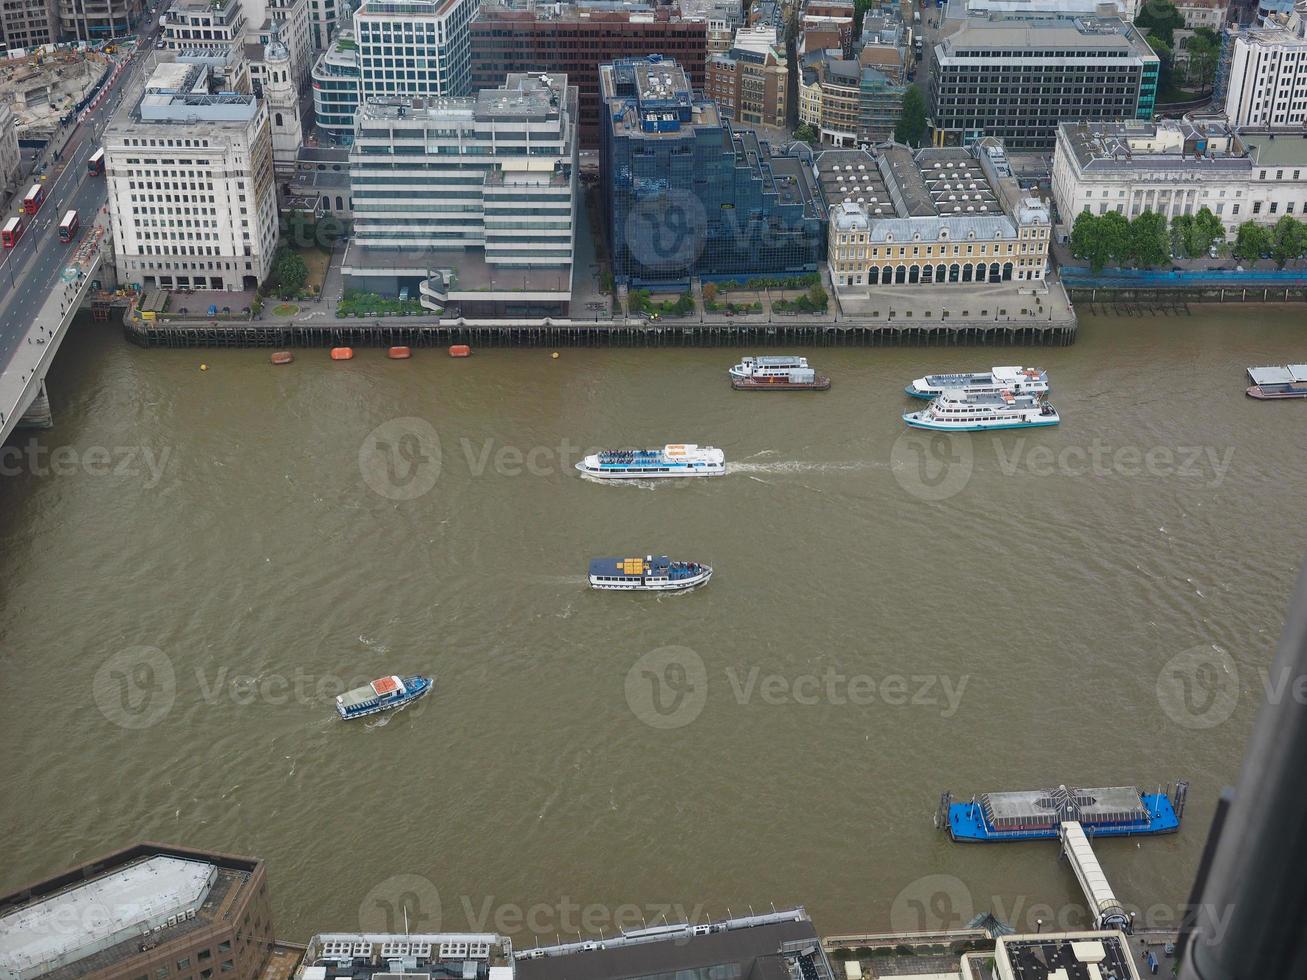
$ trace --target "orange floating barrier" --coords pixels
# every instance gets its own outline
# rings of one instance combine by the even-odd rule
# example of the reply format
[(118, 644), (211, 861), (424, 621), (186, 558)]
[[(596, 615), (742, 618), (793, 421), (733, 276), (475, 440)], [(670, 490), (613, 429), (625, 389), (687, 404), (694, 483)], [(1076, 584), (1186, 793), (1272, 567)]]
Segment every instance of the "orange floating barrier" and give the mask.
[(331, 359), (339, 361), (348, 360), (352, 359), (354, 355), (352, 348), (348, 347), (338, 347), (332, 349), (330, 353)]
[(393, 346), (388, 349), (387, 356), (391, 359), (407, 359), (411, 357), (411, 349), (407, 346)]
[(466, 357), (470, 356), (471, 350), (469, 346), (464, 344), (456, 344), (449, 347), (449, 355), (452, 357)]
[(275, 365), (282, 365), (291, 363), (294, 359), (292, 353), (288, 351), (280, 351), (271, 354), (270, 359), (271, 363)]

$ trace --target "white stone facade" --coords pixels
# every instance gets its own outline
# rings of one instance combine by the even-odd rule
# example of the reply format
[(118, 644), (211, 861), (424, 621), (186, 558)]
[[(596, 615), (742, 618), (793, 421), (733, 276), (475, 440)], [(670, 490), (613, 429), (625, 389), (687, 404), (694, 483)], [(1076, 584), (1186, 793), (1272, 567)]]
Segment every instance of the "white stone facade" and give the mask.
[(1130, 219), (1148, 210), (1171, 219), (1209, 208), (1232, 234), (1246, 220), (1272, 224), (1284, 215), (1307, 216), (1307, 141), (1300, 132), (1236, 131), (1216, 121), (1198, 124), (1166, 119), (1155, 123), (1063, 123), (1059, 127), (1052, 171), (1052, 188), (1059, 215), (1059, 237), (1067, 236), (1079, 212), (1097, 214), (1115, 211)]
[(104, 144), (115, 257), (120, 279), (146, 287), (249, 290), (268, 277), (278, 235), (271, 134), (268, 111), (263, 101), (246, 94), (207, 95), (204, 66), (165, 62), (157, 66), (140, 101), (125, 107), (106, 129)]

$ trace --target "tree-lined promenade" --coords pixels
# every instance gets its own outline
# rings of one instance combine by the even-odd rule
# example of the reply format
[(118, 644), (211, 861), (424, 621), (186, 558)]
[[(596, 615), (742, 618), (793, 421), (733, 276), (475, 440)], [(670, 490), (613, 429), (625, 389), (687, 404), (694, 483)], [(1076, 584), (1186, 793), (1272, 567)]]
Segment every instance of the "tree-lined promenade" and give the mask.
[[(1180, 215), (1168, 222), (1163, 215), (1148, 210), (1130, 220), (1114, 210), (1099, 215), (1083, 212), (1075, 218), (1069, 245), (1073, 256), (1087, 262), (1095, 274), (1108, 266), (1146, 268), (1158, 267), (1178, 258), (1198, 258), (1208, 254), (1214, 245), (1223, 246), (1225, 238), (1225, 227), (1219, 218), (1205, 207), (1193, 215)], [(1250, 262), (1271, 258), (1281, 268), (1307, 254), (1307, 224), (1287, 214), (1270, 227), (1249, 221), (1240, 225), (1229, 253), (1237, 259)]]

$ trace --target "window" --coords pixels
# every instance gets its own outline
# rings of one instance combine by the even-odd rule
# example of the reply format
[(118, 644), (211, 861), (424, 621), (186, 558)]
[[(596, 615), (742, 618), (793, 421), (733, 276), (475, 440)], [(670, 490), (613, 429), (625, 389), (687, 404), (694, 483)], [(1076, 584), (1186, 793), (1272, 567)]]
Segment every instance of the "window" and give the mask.
[(231, 941), (226, 940), (218, 943), (217, 949), (219, 953), (231, 952)]
[(176, 965), (178, 973), (183, 973), (190, 969), (190, 961), (189, 957), (178, 960)]

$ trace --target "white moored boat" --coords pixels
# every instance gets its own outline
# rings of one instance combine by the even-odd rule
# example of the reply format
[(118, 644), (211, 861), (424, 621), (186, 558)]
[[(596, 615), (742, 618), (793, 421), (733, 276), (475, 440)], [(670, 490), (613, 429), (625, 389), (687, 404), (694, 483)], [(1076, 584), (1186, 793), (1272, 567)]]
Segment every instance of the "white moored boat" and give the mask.
[(1005, 390), (1015, 395), (1046, 393), (1049, 389), (1047, 372), (1039, 369), (1014, 366), (995, 366), (988, 372), (941, 374), (929, 375), (914, 381), (904, 389), (909, 396), (924, 399), (933, 399), (948, 391), (960, 391), (967, 394), (996, 394)]
[(1058, 425), (1060, 418), (1053, 406), (1034, 394), (1016, 395), (1008, 391), (991, 394), (968, 395), (958, 391), (946, 391), (922, 411), (906, 413), (901, 416), (909, 426), (923, 429), (957, 431), (972, 431)]
[(712, 447), (702, 447), (695, 444), (669, 444), (660, 449), (615, 450), (588, 455), (575, 465), (582, 474), (597, 479), (646, 479), (676, 477), (721, 476), (726, 472), (723, 451)]
[(765, 356), (745, 356), (738, 364), (728, 369), (728, 373), (732, 378), (739, 379), (777, 377), (788, 377), (791, 371), (808, 369), (808, 363), (805, 357), (782, 355), (769, 355)]

